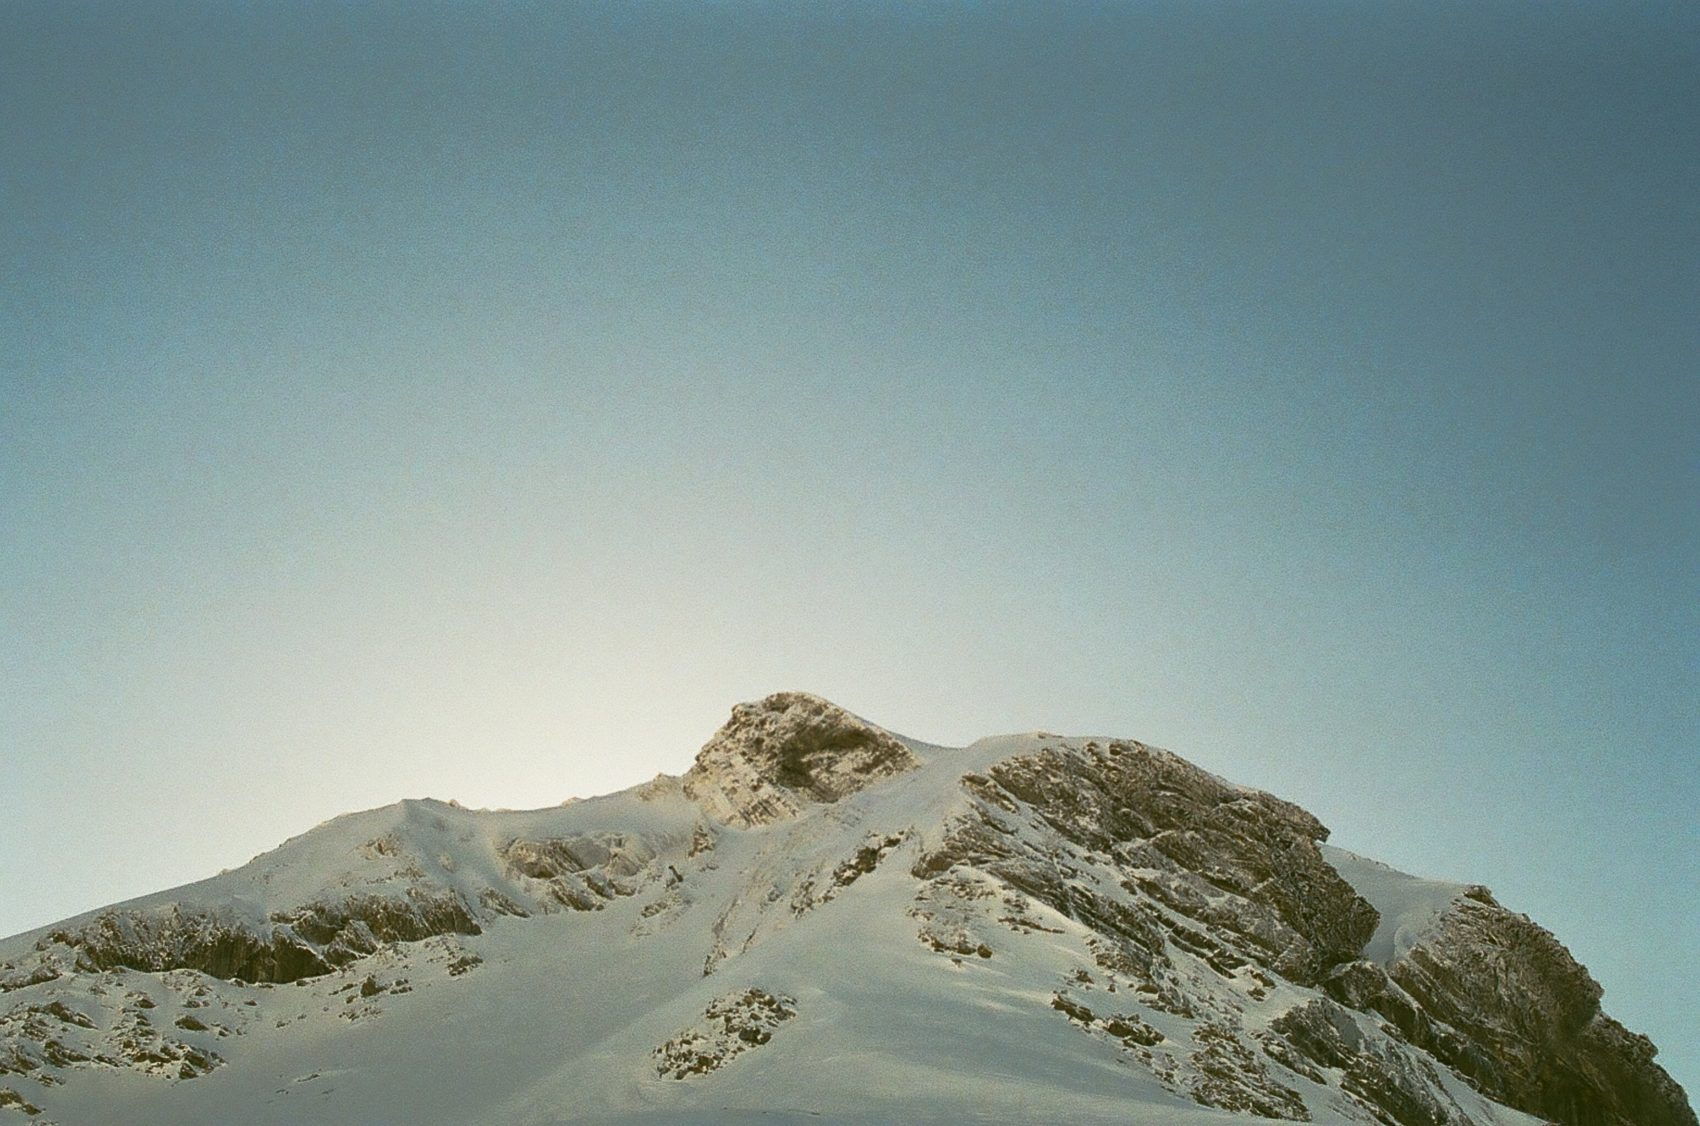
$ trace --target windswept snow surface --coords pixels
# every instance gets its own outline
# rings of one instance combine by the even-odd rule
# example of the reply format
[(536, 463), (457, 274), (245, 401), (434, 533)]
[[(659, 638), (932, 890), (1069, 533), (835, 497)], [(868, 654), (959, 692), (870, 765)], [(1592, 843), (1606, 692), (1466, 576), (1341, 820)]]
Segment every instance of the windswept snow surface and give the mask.
[(1449, 906), (1466, 892), (1468, 885), (1417, 877), (1340, 848), (1325, 844), (1320, 847), (1325, 860), (1380, 914), (1379, 925), (1362, 954), (1366, 958), (1385, 965), (1410, 950)]

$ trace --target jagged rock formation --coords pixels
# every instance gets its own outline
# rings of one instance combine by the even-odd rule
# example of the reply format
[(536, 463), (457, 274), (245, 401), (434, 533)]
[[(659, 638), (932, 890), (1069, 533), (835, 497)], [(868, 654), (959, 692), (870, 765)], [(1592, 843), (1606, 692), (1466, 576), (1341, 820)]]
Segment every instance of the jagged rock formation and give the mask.
[[(405, 1115), (417, 1122), (552, 1123), (568, 1117), (787, 1110), (943, 1122), (983, 1113), (1002, 1120), (1220, 1122), (1220, 1116), (1404, 1126), (1695, 1126), (1695, 1116), (1647, 1042), (1600, 1012), (1600, 988), (1554, 937), (1480, 889), (1413, 879), (1323, 846), (1328, 830), (1297, 805), (1224, 781), (1167, 752), (1130, 741), (1012, 735), (953, 751), (906, 741), (816, 697), (790, 692), (738, 707), (687, 772), (616, 795), (525, 813), (486, 813), (415, 801), (333, 821), (230, 874), (0, 942), (0, 1109), (58, 1123), (392, 1120), (397, 1089), (415, 1090), (443, 1022), (469, 1020), (456, 1062)], [(254, 1041), (267, 1059), (303, 1060), (296, 1077), (272, 1086), (244, 1062)], [(380, 1033), (349, 1041), (342, 1030), (375, 1022)], [(218, 1085), (184, 1083), (217, 1068)]]
[(1695, 1120), (1675, 1082), (1653, 1063), (1654, 1046), (1600, 1011), (1601, 988), (1555, 937), (1525, 916), (1505, 910), (1482, 888), (1456, 901), (1416, 946), (1384, 968), (1361, 962), (1345, 968), (1326, 984), (1330, 994), (1358, 1008), (1373, 1010), (1391, 1022), (1411, 1042), (1427, 1050), (1489, 1096), (1553, 1121), (1568, 1123), (1634, 1123), (1646, 1126), (1685, 1126)]
[(184, 1007), (193, 1010), (167, 1023), (155, 1019), (157, 1005), (148, 991), (125, 989), (112, 1007), (84, 1002), (75, 1007), (63, 1001), (19, 1005), (0, 1017), (0, 1075), (26, 1076), (50, 1086), (58, 1085), (63, 1068), (90, 1067), (125, 1069), (170, 1079), (191, 1079), (207, 1073), (225, 1061), (211, 1045), (252, 1018), (214, 999), (210, 990), (181, 978), (169, 983), (185, 991)]
[[(617, 833), (594, 833), (536, 840), (515, 839), (503, 847), (502, 854), (512, 873), (537, 882), (542, 894), (560, 905), (576, 910), (600, 910), (609, 900), (635, 894), (638, 879), (655, 858), (655, 850), (640, 837)], [(505, 914), (524, 914), (523, 909), (509, 904)]]
[(778, 1026), (796, 1016), (796, 1004), (793, 998), (776, 996), (752, 987), (741, 993), (718, 998), (705, 1009), (701, 1023), (679, 1033), (653, 1051), (657, 1074), (671, 1079), (682, 1079), (705, 1074), (718, 1069), (746, 1050), (768, 1044)]
[(772, 695), (756, 703), (736, 705), (728, 723), (702, 748), (693, 767), (684, 776), (685, 791), (714, 815), (727, 823), (746, 828), (791, 818), (811, 804), (833, 802), (894, 775), (915, 769), (920, 764), (914, 753), (896, 738), (817, 696), (794, 692)]
[[(1264, 793), (1230, 785), (1171, 754), (1131, 742), (1089, 743), (1077, 749), (1054, 748), (996, 763), (988, 773), (963, 779), (976, 800), (974, 814), (956, 821), (941, 847), (924, 856), (915, 871), (922, 878), (968, 863), (1073, 918), (1087, 922), (1127, 951), (1160, 949), (1165, 940), (1195, 946), (1225, 972), (1253, 962), (1302, 984), (1312, 984), (1331, 966), (1355, 957), (1375, 928), (1376, 913), (1322, 858), (1316, 845), (1328, 832), (1304, 810)], [(1073, 860), (1057, 880), (1059, 853)]]
[(248, 926), (226, 912), (185, 912), (177, 903), (147, 910), (104, 912), (77, 929), (54, 929), (37, 943), (43, 953), (68, 953), (77, 969), (91, 970), (122, 968), (156, 972), (190, 968), (226, 980), (285, 983), (330, 972), (388, 943), (414, 941), (445, 933), (478, 934), (481, 929), (457, 895), (413, 889), (399, 896), (352, 895), (337, 901), (310, 902), (286, 912), (274, 912), (265, 926)]

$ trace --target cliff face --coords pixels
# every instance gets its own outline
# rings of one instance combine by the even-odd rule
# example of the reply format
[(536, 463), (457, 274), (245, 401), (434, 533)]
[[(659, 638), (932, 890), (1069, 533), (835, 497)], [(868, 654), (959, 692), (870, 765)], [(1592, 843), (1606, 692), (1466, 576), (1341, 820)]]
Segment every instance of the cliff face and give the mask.
[(1120, 883), (1198, 923), (1216, 940), (1234, 946), (1238, 955), (1302, 984), (1312, 984), (1326, 968), (1357, 955), (1375, 928), (1377, 914), (1323, 859), (1316, 845), (1328, 832), (1310, 813), (1265, 793), (1231, 785), (1169, 753), (1126, 741), (1084, 744), (1001, 761), (988, 772), (989, 784), (973, 783), (988, 804), (1000, 795), (1026, 805), (1041, 823), (1077, 848), (1113, 857)]
[[(1419, 880), (1323, 846), (1328, 830), (1295, 804), (1225, 781), (1165, 751), (1124, 740), (1011, 735), (953, 751), (906, 741), (812, 695), (787, 693), (737, 707), (683, 776), (554, 809), (499, 814), (415, 801), (334, 820), (231, 873), (0, 943), (0, 1106), (60, 1122), (387, 1121), (421, 1086), (419, 1061), (446, 1021), (460, 1022), (464, 1056), (406, 1108), (410, 1122), (556, 1122), (564, 1115), (797, 1111), (846, 1120), (1021, 1120), (1219, 1122), (1224, 1116), (1407, 1126), (1695, 1126), (1695, 1115), (1647, 1042), (1601, 1012), (1601, 988), (1553, 936), (1480, 889)], [(339, 1078), (316, 1102), (286, 1099), (249, 1057), (314, 1061), (294, 1082), (307, 1084), (334, 1062)], [(217, 1070), (221, 1085), (163, 1084)], [(946, 1092), (924, 1106), (916, 1084)], [(355, 1040), (343, 1029), (383, 1021)]]
[[(1342, 1073), (1341, 1092), (1384, 1122), (1469, 1122), (1469, 1115), (1443, 1097), (1444, 1084), (1423, 1080), (1426, 1054), (1496, 1102), (1551, 1121), (1579, 1126), (1691, 1126), (1696, 1120), (1681, 1090), (1653, 1061), (1653, 1046), (1600, 1012), (1600, 987), (1549, 932), (1499, 906), (1483, 888), (1469, 889), (1434, 918), (1426, 935), (1385, 967), (1361, 959), (1379, 917), (1316, 848), (1328, 831), (1308, 812), (1267, 794), (1231, 785), (1166, 752), (1125, 741), (1088, 741), (1010, 758), (963, 780), (975, 806), (917, 866), (916, 874), (937, 889), (975, 870), (1090, 926), (1101, 943), (1100, 967), (1132, 979), (1137, 992), (1162, 1004), (1206, 1013), (1215, 1002), (1217, 1026), (1253, 1027), (1260, 988), (1273, 976), (1297, 985), (1322, 986), (1329, 1000), (1310, 1000), (1276, 1016), (1254, 1038), (1279, 1072), (1304, 1074), (1304, 1063)], [(1193, 1088), (1200, 1100), (1237, 1109), (1258, 1104), (1243, 1068), (1240, 1076)], [(1201, 990), (1180, 954), (1194, 955), (1220, 978), (1213, 990)], [(1390, 1022), (1368, 1035), (1355, 1014), (1373, 1014)], [(1255, 1112), (1288, 1118), (1278, 1098)]]
[(1350, 966), (1327, 984), (1331, 995), (1386, 1017), (1412, 1042), (1428, 1050), (1479, 1089), (1499, 1101), (1553, 1121), (1581, 1126), (1690, 1126), (1697, 1121), (1680, 1088), (1654, 1061), (1654, 1046), (1644, 1037), (1629, 1032), (1600, 1010), (1601, 988), (1554, 936), (1525, 917), (1502, 908), (1485, 889), (1477, 888), (1455, 902), (1411, 949), (1385, 967)]
[(685, 791), (721, 821), (744, 828), (790, 819), (812, 804), (830, 803), (920, 765), (915, 755), (895, 737), (819, 697), (791, 691), (734, 707), (731, 718), (700, 751), (693, 766), (683, 777)]

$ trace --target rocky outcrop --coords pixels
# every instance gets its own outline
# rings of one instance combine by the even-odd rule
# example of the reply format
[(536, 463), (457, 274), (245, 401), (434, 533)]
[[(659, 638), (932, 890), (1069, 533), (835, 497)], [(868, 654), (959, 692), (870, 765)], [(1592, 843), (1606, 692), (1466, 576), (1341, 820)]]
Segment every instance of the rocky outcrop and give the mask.
[(543, 899), (571, 909), (583, 911), (599, 910), (609, 901), (637, 893), (637, 878), (656, 857), (655, 848), (643, 838), (629, 834), (608, 832), (539, 839), (514, 839), (500, 850), (511, 874), (534, 882)]
[[(1470, 1123), (1436, 1072), (1437, 1060), (1490, 1099), (1565, 1126), (1695, 1126), (1681, 1089), (1653, 1062), (1653, 1046), (1599, 1012), (1600, 988), (1552, 936), (1476, 887), (1454, 902), (1406, 952), (1385, 967), (1359, 958), (1379, 918), (1316, 848), (1328, 833), (1308, 812), (1261, 792), (1234, 786), (1166, 752), (1129, 742), (1058, 742), (1036, 753), (1015, 756), (962, 779), (972, 805), (913, 866), (922, 884), (913, 909), (922, 942), (959, 960), (994, 957), (999, 944), (989, 921), (1026, 899), (1088, 927), (1098, 967), (1131, 985), (1142, 1005), (1193, 1023), (1188, 1073), (1158, 1073), (1172, 1086), (1211, 1106), (1269, 1117), (1301, 1117), (1292, 1088), (1266, 1072), (1233, 1029), (1279, 978), (1329, 994), (1278, 1016), (1260, 1036), (1264, 1055), (1286, 1073), (1335, 1089), (1338, 1102), (1400, 1126)], [(1389, 1032), (1368, 1031), (1353, 1012), (1373, 1014)], [(1207, 990), (1191, 967), (1203, 964), (1220, 986)], [(1091, 1013), (1081, 1004), (1069, 1016), (1090, 1027)]]
[(480, 934), (482, 928), (460, 896), (452, 891), (409, 888), (404, 896), (352, 895), (336, 901), (312, 903), (287, 914), (273, 915), (273, 922), (282, 924), (320, 950), (327, 963), (339, 967), (388, 943), (417, 941), (443, 934)]
[(31, 1103), (22, 1095), (14, 1089), (9, 1087), (0, 1087), (0, 1109), (15, 1109), (31, 1117), (41, 1114), (41, 1108)]
[(350, 895), (340, 900), (309, 903), (288, 912), (274, 913), (266, 925), (254, 927), (226, 914), (190, 912), (175, 904), (147, 910), (107, 910), (79, 928), (53, 930), (37, 943), (37, 954), (52, 955), (55, 946), (71, 953), (77, 969), (92, 971), (122, 968), (153, 972), (190, 969), (228, 980), (283, 983), (323, 974), (375, 950), (386, 942), (413, 941), (441, 934), (478, 934), (481, 928), (457, 894), (413, 888), (400, 896)]
[[(995, 958), (1008, 935), (1047, 931), (1046, 909), (1087, 929), (1086, 944), (1107, 988), (1187, 1031), (1171, 1050), (1150, 1050), (1163, 1036), (1145, 1019), (1123, 1009), (1105, 1021), (1080, 997), (1057, 993), (1052, 1005), (1094, 1036), (1114, 1030), (1125, 1051), (1177, 1094), (1205, 1106), (1262, 1117), (1307, 1120), (1310, 1114), (1295, 1084), (1302, 1078), (1343, 1091), (1295, 1053), (1265, 1052), (1247, 1028), (1246, 1013), (1269, 997), (1279, 978), (1308, 985), (1358, 954), (1375, 930), (1379, 916), (1322, 857), (1317, 844), (1328, 832), (1312, 815), (1265, 793), (1232, 785), (1168, 753), (1131, 742), (1058, 741), (1034, 753), (1012, 756), (962, 780), (970, 806), (914, 864), (913, 874), (922, 881), (912, 909), (922, 942), (960, 962)], [(1095, 987), (1093, 975), (1082, 968), (1073, 980), (1079, 988)]]
[[(1104, 935), (1141, 963), (1150, 964), (1171, 944), (1195, 952), (1225, 975), (1253, 962), (1300, 983), (1315, 983), (1335, 964), (1355, 958), (1375, 929), (1378, 915), (1323, 859), (1316, 845), (1328, 832), (1310, 813), (1262, 792), (1233, 786), (1167, 752), (1128, 742), (1090, 743), (1011, 758), (963, 781), (976, 800), (976, 813), (953, 824), (943, 843), (920, 860), (915, 874), (925, 878), (959, 866), (974, 866)], [(1024, 831), (1023, 822), (1046, 831)], [(1075, 878), (1084, 871), (1098, 880)]]
[(770, 1042), (776, 1029), (797, 1014), (796, 1002), (793, 998), (775, 995), (758, 988), (751, 988), (721, 997), (708, 1006), (701, 1021), (656, 1048), (652, 1054), (657, 1075), (665, 1078), (685, 1079), (717, 1070), (742, 1053)]
[(1207, 1022), (1200, 1025), (1193, 1035), (1197, 1046), (1189, 1059), (1195, 1074), (1189, 1084), (1192, 1097), (1199, 1104), (1263, 1118), (1310, 1122), (1311, 1116), (1298, 1092), (1278, 1082), (1231, 1026)]
[(1448, 1096), (1433, 1063), (1377, 1030), (1366, 1030), (1357, 1014), (1322, 997), (1292, 1008), (1272, 1021), (1264, 1040), (1264, 1052), (1290, 1070), (1322, 1081), (1322, 1068), (1341, 1074), (1340, 1087), (1352, 1102), (1371, 1112), (1378, 1121), (1404, 1126), (1472, 1126), (1473, 1120)]
[(1655, 1061), (1655, 1047), (1600, 1011), (1601, 988), (1556, 938), (1524, 916), (1507, 910), (1478, 888), (1442, 915), (1426, 935), (1384, 970), (1362, 963), (1341, 969), (1328, 983), (1329, 992), (1346, 1003), (1381, 1014), (1412, 1043), (1424, 1048), (1494, 1100), (1568, 1126), (1694, 1126), (1696, 1118), (1680, 1088)]
[(62, 1000), (21, 1005), (0, 1016), (0, 1075), (10, 1074), (35, 1080), (45, 1086), (59, 1086), (64, 1069), (79, 1068), (126, 1070), (177, 1080), (200, 1077), (226, 1062), (209, 1044), (217, 1038), (240, 1030), (240, 1015), (206, 1009), (205, 989), (188, 1001), (208, 1015), (207, 1021), (189, 1013), (179, 1017), (165, 1029), (158, 1028), (150, 1013), (156, 1005), (145, 993), (127, 990), (118, 1005), (105, 1004), (107, 999), (90, 993), (78, 998), (80, 1008)]
[(817, 696), (792, 692), (772, 695), (758, 702), (736, 705), (729, 720), (701, 750), (692, 768), (683, 776), (684, 791), (718, 819), (744, 828), (790, 819), (813, 804), (835, 802), (878, 782), (916, 768), (920, 760), (895, 737)]

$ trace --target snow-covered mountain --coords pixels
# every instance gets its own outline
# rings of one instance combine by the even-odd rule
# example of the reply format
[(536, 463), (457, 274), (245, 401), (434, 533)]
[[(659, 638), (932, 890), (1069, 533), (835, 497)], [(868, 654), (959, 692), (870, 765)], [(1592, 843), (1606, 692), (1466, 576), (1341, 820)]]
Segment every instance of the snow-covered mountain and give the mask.
[(1684, 1093), (1654, 1061), (1654, 1046), (1599, 1011), (1600, 988), (1553, 936), (1478, 888), (1419, 879), (1323, 844), (1328, 831), (1304, 810), (1131, 740), (1026, 734), (944, 749), (891, 734), (813, 696), (790, 692), (738, 707), (684, 775), (537, 812), (490, 812), (419, 800), (337, 818), (224, 875), (68, 920), (0, 944), (0, 1120), (85, 1124), (710, 1122), (714, 1121), (1216, 1123), (1257, 1117), (1333, 1123), (1694, 1125)]

